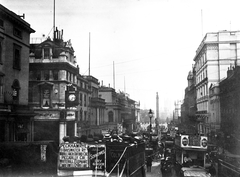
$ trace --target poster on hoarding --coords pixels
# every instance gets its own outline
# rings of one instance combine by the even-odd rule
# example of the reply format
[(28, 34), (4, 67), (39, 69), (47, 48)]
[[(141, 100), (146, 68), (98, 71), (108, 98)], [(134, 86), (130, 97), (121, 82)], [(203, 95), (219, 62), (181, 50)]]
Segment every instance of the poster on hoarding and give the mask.
[(189, 135), (189, 146), (196, 146), (200, 147), (201, 145), (200, 146), (201, 136), (197, 136)]
[(89, 167), (88, 149), (86, 144), (76, 143), (65, 143), (60, 147), (59, 154), (59, 159), (58, 163), (59, 169), (81, 169), (88, 169)]
[(106, 152), (106, 148), (104, 144), (96, 144), (92, 145), (89, 145), (88, 148), (89, 152), (90, 168), (93, 170), (98, 170), (103, 171), (105, 170)]
[(47, 145), (42, 145), (40, 146), (41, 154), (41, 161), (46, 162), (46, 153)]

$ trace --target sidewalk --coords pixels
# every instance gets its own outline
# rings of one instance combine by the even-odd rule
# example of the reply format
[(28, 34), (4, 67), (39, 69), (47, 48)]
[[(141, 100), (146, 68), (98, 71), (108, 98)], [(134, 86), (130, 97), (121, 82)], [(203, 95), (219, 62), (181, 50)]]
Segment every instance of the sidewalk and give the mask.
[(162, 176), (160, 168), (160, 162), (153, 161), (152, 164), (151, 172), (147, 172), (146, 175), (146, 177), (161, 177)]

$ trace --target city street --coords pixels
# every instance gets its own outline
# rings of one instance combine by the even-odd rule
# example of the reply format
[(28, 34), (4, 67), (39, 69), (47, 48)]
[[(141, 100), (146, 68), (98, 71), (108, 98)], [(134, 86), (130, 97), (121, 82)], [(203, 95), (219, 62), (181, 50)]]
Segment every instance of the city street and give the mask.
[(12, 0), (3, 0), (0, 4), (0, 177), (53, 177), (68, 176), (87, 177), (177, 177), (183, 176), (200, 177), (240, 177), (240, 26), (240, 13), (237, 0), (217, 2), (165, 0), (141, 0), (123, 1), (116, 0), (86, 1), (26, 0), (22, 1)]
[(160, 166), (160, 162), (156, 162), (156, 161), (152, 163), (152, 167), (151, 172), (147, 172), (146, 177), (177, 177), (173, 174), (174, 175), (165, 175), (163, 176), (161, 172)]
[(152, 165), (151, 172), (147, 172), (147, 175), (145, 176), (150, 177), (162, 177), (161, 171), (160, 168), (160, 162), (153, 162)]

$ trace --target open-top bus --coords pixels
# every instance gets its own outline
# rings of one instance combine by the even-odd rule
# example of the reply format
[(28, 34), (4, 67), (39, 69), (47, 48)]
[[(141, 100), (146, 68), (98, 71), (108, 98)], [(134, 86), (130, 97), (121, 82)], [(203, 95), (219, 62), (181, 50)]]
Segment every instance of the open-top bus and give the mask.
[(197, 176), (201, 174), (203, 177), (207, 177), (212, 176), (207, 172), (206, 168), (210, 165), (207, 162), (206, 158), (207, 148), (207, 142), (208, 140), (206, 136), (194, 135), (179, 135), (175, 137), (175, 155), (176, 161), (180, 168), (177, 169), (179, 169), (178, 173), (181, 173), (183, 177), (184, 176)]
[(145, 177), (145, 143), (142, 141), (128, 137), (129, 138), (125, 138), (116, 137), (108, 140), (108, 141), (100, 143), (98, 142), (65, 142), (60, 146), (58, 158), (58, 176), (75, 176), (82, 177), (80, 176), (99, 177), (117, 176), (134, 177)]

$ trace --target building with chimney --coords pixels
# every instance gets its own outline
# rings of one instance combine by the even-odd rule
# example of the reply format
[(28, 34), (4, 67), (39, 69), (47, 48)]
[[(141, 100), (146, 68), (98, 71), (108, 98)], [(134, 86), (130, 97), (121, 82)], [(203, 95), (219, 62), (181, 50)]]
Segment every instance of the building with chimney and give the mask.
[(210, 131), (208, 134), (208, 139), (211, 144), (216, 144), (216, 139), (217, 135), (220, 131), (221, 116), (220, 111), (221, 113), (220, 106), (220, 91), (219, 84), (212, 84), (209, 89), (209, 119), (208, 126), (210, 127)]
[(29, 62), (30, 62), (29, 77), (29, 104), (36, 114), (34, 117), (33, 127), (34, 125), (34, 135), (32, 138), (33, 141), (53, 141), (59, 143), (63, 142), (63, 137), (68, 136), (77, 136), (81, 132), (77, 127), (79, 121), (87, 119), (87, 109), (89, 102), (88, 96), (90, 92), (88, 85), (88, 81), (79, 75), (79, 68), (76, 62), (76, 58), (74, 54), (74, 50), (70, 41), (63, 41), (63, 30), (59, 31), (56, 27), (54, 30), (54, 36), (52, 40), (49, 36), (44, 42), (31, 44)]
[(221, 146), (231, 152), (235, 154), (240, 154), (239, 145), (240, 147), (240, 118), (239, 120), (240, 114), (240, 66), (236, 66), (234, 67), (230, 67), (228, 71), (227, 72), (227, 78), (226, 78), (219, 83), (220, 94), (221, 123), (220, 122), (221, 128), (221, 132), (223, 136), (219, 138), (222, 140)]
[(30, 108), (28, 104), (29, 99), (28, 94), (28, 89), (29, 83), (28, 84), (29, 73), (29, 50), (30, 34), (35, 32), (26, 21), (23, 20), (20, 16), (9, 10), (0, 4), (0, 142), (8, 142), (31, 141), (33, 138), (33, 133), (32, 128), (34, 112)]
[(240, 42), (240, 31), (220, 31), (218, 32), (207, 33), (203, 39), (201, 43), (197, 49), (196, 54), (193, 60), (195, 62), (194, 66), (196, 69), (196, 82), (195, 86), (196, 90), (196, 105), (197, 107), (196, 118), (198, 121), (198, 133), (203, 134), (209, 134), (211, 131), (211, 126), (210, 119), (211, 114), (209, 110), (210, 101), (209, 96), (209, 88), (213, 85), (217, 85), (223, 78), (227, 77), (227, 70), (230, 65), (240, 65), (240, 58), (239, 54), (240, 54), (239, 48)]

